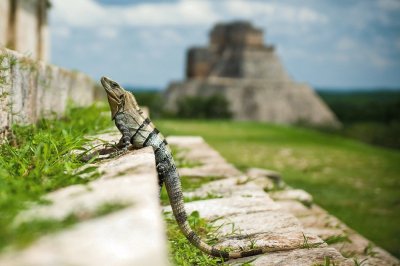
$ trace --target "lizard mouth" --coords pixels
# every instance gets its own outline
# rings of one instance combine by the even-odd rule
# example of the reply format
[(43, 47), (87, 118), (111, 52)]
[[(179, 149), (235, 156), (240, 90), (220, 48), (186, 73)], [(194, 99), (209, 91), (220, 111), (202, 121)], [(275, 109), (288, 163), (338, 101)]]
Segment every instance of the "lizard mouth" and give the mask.
[(112, 89), (111, 84), (110, 86), (111, 80), (108, 78), (103, 76), (101, 79), (101, 82), (103, 86), (106, 91), (110, 91)]

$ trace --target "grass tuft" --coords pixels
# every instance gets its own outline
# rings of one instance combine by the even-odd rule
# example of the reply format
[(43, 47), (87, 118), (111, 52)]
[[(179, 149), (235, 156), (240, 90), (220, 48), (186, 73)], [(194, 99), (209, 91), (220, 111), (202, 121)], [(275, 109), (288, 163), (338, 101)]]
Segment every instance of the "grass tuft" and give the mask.
[[(170, 248), (170, 259), (174, 265), (182, 265), (186, 266), (192, 265), (205, 266), (220, 265), (223, 261), (219, 258), (215, 258), (205, 254), (190, 243), (181, 232), (174, 218), (171, 213), (165, 213), (164, 215), (167, 226), (167, 232)], [(215, 228), (206, 220), (200, 217), (199, 213), (195, 211), (188, 216), (188, 221), (192, 229), (206, 242), (212, 245), (215, 241)]]

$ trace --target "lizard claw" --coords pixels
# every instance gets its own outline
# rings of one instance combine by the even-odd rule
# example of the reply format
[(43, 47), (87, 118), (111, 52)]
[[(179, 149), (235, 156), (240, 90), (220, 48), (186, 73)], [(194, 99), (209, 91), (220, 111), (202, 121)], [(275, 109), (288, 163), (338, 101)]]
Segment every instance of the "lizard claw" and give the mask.
[(109, 158), (113, 158), (118, 157), (127, 153), (128, 151), (128, 146), (125, 146), (125, 147), (110, 154)]

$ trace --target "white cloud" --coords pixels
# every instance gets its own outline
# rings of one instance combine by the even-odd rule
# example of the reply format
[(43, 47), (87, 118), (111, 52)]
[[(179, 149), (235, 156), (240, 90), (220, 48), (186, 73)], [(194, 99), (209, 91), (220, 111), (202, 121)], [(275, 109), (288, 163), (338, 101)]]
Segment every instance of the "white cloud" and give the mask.
[(57, 23), (62, 22), (60, 23), (65, 24), (71, 26), (91, 26), (93, 27), (103, 25), (105, 24), (100, 22), (105, 19), (107, 24), (111, 24), (110, 22), (114, 21), (118, 21), (118, 18), (114, 18), (110, 16), (107, 16), (107, 10), (93, 0), (53, 0), (52, 2), (53, 6), (51, 15), (52, 20)]
[(344, 37), (340, 39), (339, 40), (336, 45), (337, 49), (342, 51), (355, 49), (357, 46), (357, 45), (356, 41), (348, 37)]
[[(386, 68), (392, 64), (392, 62), (388, 56), (383, 54), (385, 50), (380, 49), (384, 46), (383, 40), (377, 37), (372, 40), (369, 44), (364, 43), (360, 43), (352, 38), (345, 36), (338, 40), (336, 44), (336, 50), (332, 54), (334, 61), (342, 63), (347, 63), (351, 61), (358, 62), (363, 62), (380, 69)], [(328, 56), (328, 61), (331, 60)]]
[(286, 4), (276, 3), (267, 3), (263, 1), (253, 1), (235, 0), (223, 1), (201, 0), (181, 0), (176, 2), (166, 3), (146, 3), (124, 6), (105, 6), (100, 4), (94, 0), (53, 0), (53, 6), (52, 17), (56, 22), (78, 27), (126, 26), (145, 26), (149, 27), (153, 26), (184, 26), (203, 25), (208, 26), (218, 21), (230, 19), (258, 19), (281, 23), (300, 24), (324, 23), (328, 21), (327, 16), (307, 7), (298, 7)]
[(392, 61), (388, 58), (386, 58), (379, 54), (375, 52), (371, 52), (367, 54), (367, 58), (369, 59), (373, 66), (383, 69), (391, 65), (392, 63)]
[(99, 36), (106, 39), (113, 39), (117, 37), (118, 35), (118, 30), (114, 27), (100, 27), (97, 32), (98, 36)]
[(219, 16), (214, 10), (210, 1), (181, 1), (170, 3), (149, 3), (127, 6), (104, 6), (93, 0), (53, 0), (53, 18), (56, 22), (78, 27), (92, 27), (115, 26), (180, 26), (207, 25), (218, 20)]
[(64, 26), (58, 26), (56, 27), (52, 27), (51, 30), (52, 34), (59, 38), (66, 38), (70, 37), (71, 33), (70, 29), (68, 27)]
[(314, 10), (307, 7), (298, 7), (285, 4), (277, 3), (269, 3), (262, 1), (229, 0), (224, 2), (228, 14), (235, 16), (247, 18), (252, 17), (264, 17), (269, 20), (276, 21), (292, 23), (294, 22), (299, 23), (324, 23), (328, 21), (328, 19), (325, 15), (321, 14)]

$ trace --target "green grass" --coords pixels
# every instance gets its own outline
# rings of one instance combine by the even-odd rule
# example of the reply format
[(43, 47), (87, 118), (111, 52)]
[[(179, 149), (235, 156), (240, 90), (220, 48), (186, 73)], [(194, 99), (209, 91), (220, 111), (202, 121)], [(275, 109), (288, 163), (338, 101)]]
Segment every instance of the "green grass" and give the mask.
[(17, 244), (23, 244), (24, 239), (30, 240), (39, 234), (73, 223), (73, 218), (62, 221), (57, 225), (50, 225), (55, 221), (38, 221), (36, 226), (22, 226), (18, 227), (12, 226), (12, 222), (17, 213), (26, 208), (28, 202), (35, 202), (46, 204), (51, 204), (41, 199), (43, 195), (59, 188), (74, 184), (83, 184), (96, 177), (83, 179), (72, 172), (83, 164), (77, 156), (69, 152), (75, 149), (82, 149), (82, 145), (87, 141), (84, 137), (85, 134), (96, 133), (112, 125), (110, 120), (98, 114), (109, 109), (104, 105), (94, 105), (87, 108), (69, 108), (64, 116), (60, 119), (41, 120), (36, 125), (26, 126), (13, 126), (15, 140), (7, 142), (0, 146), (0, 251), (7, 245)]
[(171, 120), (160, 120), (155, 122), (164, 135), (199, 135), (204, 137), (207, 142), (215, 148), (230, 162), (242, 169), (249, 167), (262, 167), (282, 172), (285, 182), (292, 186), (304, 189), (312, 194), (316, 203), (323, 207), (360, 233), (384, 248), (396, 256), (400, 257), (400, 204), (400, 152), (375, 147), (331, 134), (326, 134), (311, 130), (252, 122), (208, 121)]
[[(170, 258), (174, 265), (182, 265), (186, 266), (193, 265), (220, 265), (222, 261), (220, 258), (214, 258), (205, 254), (195, 247), (189, 242), (181, 232), (174, 218), (171, 213), (165, 213), (164, 217), (167, 224), (167, 232), (170, 248)], [(215, 229), (211, 223), (200, 217), (198, 212), (194, 211), (188, 217), (188, 221), (192, 229), (205, 241), (210, 245), (215, 244)]]

